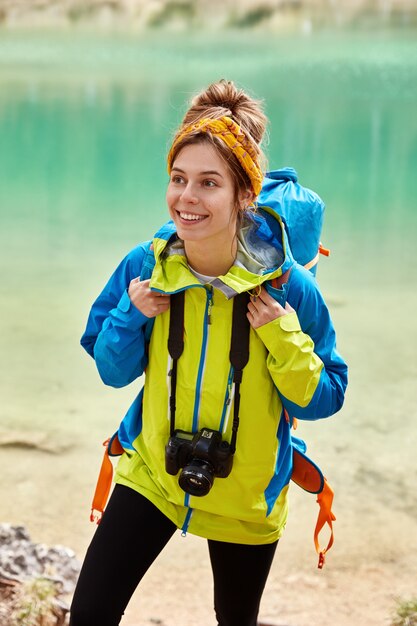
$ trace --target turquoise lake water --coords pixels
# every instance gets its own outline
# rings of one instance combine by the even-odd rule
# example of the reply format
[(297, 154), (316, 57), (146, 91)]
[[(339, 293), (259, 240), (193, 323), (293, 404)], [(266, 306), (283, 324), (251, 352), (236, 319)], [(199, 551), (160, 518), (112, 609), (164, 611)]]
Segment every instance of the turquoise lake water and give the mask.
[(254, 35), (249, 46), (242, 48), (242, 39), (234, 35), (228, 40), (181, 38), (142, 40), (61, 36), (3, 36), (0, 40), (0, 203), (2, 218), (2, 247), (8, 259), (18, 253), (18, 264), (30, 259), (31, 270), (79, 263), (98, 255), (112, 262), (138, 241), (150, 235), (165, 217), (164, 189), (167, 183), (164, 160), (170, 137), (184, 110), (184, 102), (198, 89), (221, 76), (233, 78), (266, 102), (266, 109), (271, 121), (268, 154), (271, 168), (292, 164), (298, 171), (302, 183), (318, 191), (328, 206), (323, 239), (335, 254), (329, 266), (329, 278), (337, 287), (355, 282), (358, 270), (378, 288), (395, 266), (409, 264), (413, 256), (417, 201), (417, 114), (417, 47), (411, 35), (362, 36), (282, 39), (267, 42)]
[[(45, 540), (66, 543), (82, 550), (88, 533), (82, 516), (95, 479), (100, 455), (99, 442), (114, 431), (137, 389), (115, 391), (102, 386), (90, 360), (83, 354), (78, 344), (91, 303), (120, 259), (139, 241), (149, 238), (166, 218), (164, 194), (167, 181), (165, 158), (171, 137), (191, 95), (219, 77), (231, 78), (263, 100), (271, 122), (267, 150), (270, 167), (294, 166), (302, 184), (316, 190), (327, 204), (323, 241), (333, 254), (320, 262), (318, 277), (335, 319), (341, 351), (352, 369), (349, 399), (340, 418), (325, 430), (315, 429), (318, 448), (324, 436), (332, 441), (323, 454), (338, 461), (332, 475), (360, 474), (367, 442), (372, 437), (375, 476), (399, 478), (416, 511), (414, 476), (417, 411), (415, 407), (417, 272), (415, 245), (417, 232), (417, 40), (414, 33), (339, 34), (303, 38), (250, 35), (206, 36), (101, 37), (78, 33), (1, 33), (0, 38), (0, 286), (2, 329), (0, 340), (0, 437), (10, 442), (0, 450), (2, 516), (9, 521), (22, 521)], [(345, 497), (354, 511), (354, 478)], [(362, 494), (365, 501), (377, 490), (373, 484)], [(341, 451), (347, 440), (351, 446), (345, 456)], [(35, 449), (24, 448), (26, 435)], [(404, 438), (404, 417), (409, 417)]]

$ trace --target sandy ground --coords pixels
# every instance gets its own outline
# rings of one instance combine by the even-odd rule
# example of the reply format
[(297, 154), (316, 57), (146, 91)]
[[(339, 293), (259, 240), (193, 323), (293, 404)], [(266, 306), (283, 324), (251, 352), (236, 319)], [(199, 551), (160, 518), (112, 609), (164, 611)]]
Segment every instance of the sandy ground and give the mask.
[[(292, 486), (290, 497), (290, 518), (274, 562), (261, 607), (260, 618), (277, 626), (387, 626), (397, 597), (406, 598), (417, 594), (417, 516), (416, 467), (417, 411), (415, 403), (416, 359), (416, 296), (410, 292), (400, 306), (392, 306), (386, 313), (386, 297), (362, 291), (355, 303), (335, 297), (331, 303), (333, 316), (339, 332), (339, 348), (350, 364), (350, 386), (345, 406), (339, 415), (327, 421), (301, 424), (297, 434), (309, 441), (309, 453), (321, 465), (335, 490), (336, 538), (323, 572), (318, 570), (313, 543), (313, 532), (318, 508), (314, 498)], [(71, 546), (81, 558), (94, 530), (88, 519), (91, 498), (101, 458), (100, 441), (112, 432), (136, 390), (107, 390), (99, 383), (91, 361), (79, 355), (79, 347), (68, 340), (75, 330), (70, 327), (59, 340), (71, 347), (65, 349), (43, 342), (42, 367), (36, 367), (40, 357), (36, 350), (28, 351), (26, 363), (14, 363), (22, 375), (18, 379), (10, 364), (3, 363), (1, 373), (8, 396), (1, 408), (0, 445), (0, 520), (26, 524), (34, 541)], [(215, 626), (212, 608), (212, 583), (205, 540), (190, 536), (182, 538), (178, 532), (137, 590), (122, 622), (123, 626), (180, 626)], [(6, 339), (16, 346), (19, 328)]]

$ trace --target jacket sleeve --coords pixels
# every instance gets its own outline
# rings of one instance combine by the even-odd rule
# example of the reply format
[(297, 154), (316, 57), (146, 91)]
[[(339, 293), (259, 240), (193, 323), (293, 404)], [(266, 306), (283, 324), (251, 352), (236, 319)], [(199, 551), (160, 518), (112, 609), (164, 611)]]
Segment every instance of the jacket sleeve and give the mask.
[(327, 417), (337, 412), (342, 407), (347, 383), (347, 365), (337, 351), (335, 331), (328, 310), (315, 279), (310, 272), (296, 264), (292, 271), (288, 285), (287, 300), (295, 311), (270, 322), (257, 329), (257, 333), (268, 350), (267, 365), (285, 407), (291, 417), (313, 420)]
[(138, 310), (131, 302), (128, 293), (129, 282), (134, 278), (140, 276), (143, 260), (149, 246), (149, 241), (134, 248), (121, 262), (92, 306), (88, 319), (86, 329), (81, 339), (81, 344), (84, 348), (95, 360), (98, 371), (104, 383), (114, 387), (121, 387), (127, 385), (143, 373), (147, 361), (145, 347), (145, 326), (149, 319)]

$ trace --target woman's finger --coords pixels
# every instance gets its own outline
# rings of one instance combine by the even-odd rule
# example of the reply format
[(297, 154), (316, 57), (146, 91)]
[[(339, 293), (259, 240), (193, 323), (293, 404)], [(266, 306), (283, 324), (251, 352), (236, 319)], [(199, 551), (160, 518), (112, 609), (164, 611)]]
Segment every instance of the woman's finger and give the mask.
[(140, 283), (144, 285), (149, 285), (150, 281), (150, 279), (141, 280), (141, 278), (140, 276), (133, 278), (131, 282), (136, 283)]
[(250, 324), (253, 325), (254, 323), (254, 319), (255, 319), (253, 314), (249, 311), (248, 310), (247, 314), (246, 314)]
[(154, 296), (156, 300), (161, 301), (169, 300), (170, 296), (165, 294), (160, 293), (156, 293), (152, 291), (150, 293)]
[(276, 302), (274, 298), (268, 293), (265, 287), (262, 287), (261, 289), (258, 297), (263, 303), (267, 305), (268, 303), (270, 304)]

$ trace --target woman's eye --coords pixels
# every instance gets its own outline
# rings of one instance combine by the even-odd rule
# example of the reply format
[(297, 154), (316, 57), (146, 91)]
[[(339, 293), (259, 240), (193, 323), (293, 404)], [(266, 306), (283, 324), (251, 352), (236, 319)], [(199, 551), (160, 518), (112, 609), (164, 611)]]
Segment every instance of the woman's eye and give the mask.
[(216, 185), (215, 181), (211, 180), (205, 180), (203, 184), (204, 184), (204, 186), (208, 187), (212, 187), (216, 186)]
[(172, 182), (178, 184), (182, 183), (183, 182), (183, 178), (180, 176), (173, 176), (171, 179)]

